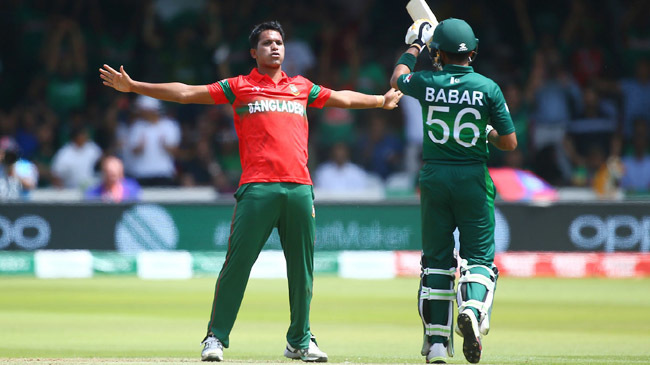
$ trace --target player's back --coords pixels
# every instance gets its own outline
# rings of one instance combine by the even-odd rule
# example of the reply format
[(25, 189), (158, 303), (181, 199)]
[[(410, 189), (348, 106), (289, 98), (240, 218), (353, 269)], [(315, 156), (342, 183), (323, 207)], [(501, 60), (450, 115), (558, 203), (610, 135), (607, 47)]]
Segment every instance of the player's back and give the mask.
[(424, 125), (423, 159), (427, 162), (457, 164), (482, 163), (488, 160), (485, 129), (503, 98), (497, 85), (490, 79), (473, 71), (470, 66), (446, 65), (442, 71), (423, 71), (405, 75), (399, 88), (406, 94), (416, 97), (421, 103)]

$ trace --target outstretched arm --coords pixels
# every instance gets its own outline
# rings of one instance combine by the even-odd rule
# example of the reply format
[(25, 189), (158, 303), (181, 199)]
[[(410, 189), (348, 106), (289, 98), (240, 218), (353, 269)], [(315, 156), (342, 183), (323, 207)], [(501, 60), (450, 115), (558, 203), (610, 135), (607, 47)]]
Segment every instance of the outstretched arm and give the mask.
[(132, 92), (162, 100), (186, 104), (190, 103), (201, 104), (214, 104), (214, 101), (210, 95), (206, 85), (188, 85), (176, 82), (172, 83), (149, 83), (132, 80), (121, 65), (119, 72), (105, 64), (99, 71), (104, 85), (111, 87), (120, 92)]
[(385, 95), (370, 95), (348, 90), (336, 91), (332, 90), (330, 98), (324, 104), (325, 107), (334, 107), (350, 109), (360, 109), (375, 108), (392, 109), (396, 108), (399, 101), (403, 94), (399, 91), (391, 88)]

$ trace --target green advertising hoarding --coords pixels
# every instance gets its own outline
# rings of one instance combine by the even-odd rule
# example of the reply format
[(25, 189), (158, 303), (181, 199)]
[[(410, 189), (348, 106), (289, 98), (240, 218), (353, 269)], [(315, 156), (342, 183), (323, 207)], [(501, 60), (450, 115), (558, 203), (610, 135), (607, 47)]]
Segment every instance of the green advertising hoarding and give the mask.
[(35, 265), (34, 262), (34, 254), (30, 252), (5, 252), (7, 253), (0, 252), (0, 275), (18, 275), (33, 274)]
[[(0, 250), (15, 251), (87, 249), (113, 251), (128, 253), (155, 250), (226, 251), (234, 206), (234, 202), (213, 204), (11, 204), (0, 206)], [(346, 250), (417, 250), (420, 243), (419, 207), (414, 204), (402, 205), (362, 204), (317, 204), (315, 208), (316, 214), (316, 250), (324, 252)], [(282, 250), (278, 235), (275, 229), (265, 246), (264, 250)], [(127, 262), (116, 263), (112, 260), (105, 260), (106, 270), (131, 271)], [(108, 267), (112, 264), (119, 264), (119, 267)]]
[[(316, 249), (326, 251), (353, 250), (418, 250), (421, 235), (419, 221), (419, 210), (412, 206), (393, 206), (388, 209), (376, 206), (334, 205), (316, 206)], [(219, 206), (172, 206), (165, 207), (178, 228), (178, 249), (187, 250), (227, 250), (233, 207)], [(279, 237), (275, 229), (264, 248), (281, 250)]]
[[(55, 204), (7, 203), (0, 205), (0, 251), (12, 252), (44, 250), (75, 250), (116, 251), (122, 253), (174, 250), (212, 252), (225, 252), (227, 247), (234, 204), (230, 202), (156, 204)], [(499, 202), (495, 211), (496, 228), (495, 233), (496, 251), (611, 252), (650, 252), (650, 204), (626, 202), (568, 203), (555, 203), (544, 205)], [(417, 201), (370, 203), (320, 203), (315, 204), (316, 218), (316, 252), (331, 252), (347, 250), (379, 250), (383, 251), (420, 250), (421, 238), (419, 205)], [(98, 261), (98, 270), (132, 272), (133, 266), (126, 261)], [(1, 270), (8, 272), (29, 270), (29, 260), (17, 256)], [(277, 232), (273, 232), (265, 247), (266, 250), (281, 250)]]

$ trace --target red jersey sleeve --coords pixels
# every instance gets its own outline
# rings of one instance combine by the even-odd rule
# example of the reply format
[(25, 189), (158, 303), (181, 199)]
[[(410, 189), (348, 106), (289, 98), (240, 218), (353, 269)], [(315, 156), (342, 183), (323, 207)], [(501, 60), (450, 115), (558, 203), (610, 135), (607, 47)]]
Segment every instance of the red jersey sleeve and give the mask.
[(212, 98), (216, 104), (222, 104), (229, 103), (231, 104), (235, 101), (236, 97), (234, 93), (233, 87), (235, 84), (236, 78), (229, 78), (231, 79), (226, 79), (207, 85), (208, 90)]
[(311, 107), (319, 108), (323, 108), (328, 99), (330, 98), (332, 90), (328, 88), (319, 85), (313, 84), (310, 91), (307, 105)]

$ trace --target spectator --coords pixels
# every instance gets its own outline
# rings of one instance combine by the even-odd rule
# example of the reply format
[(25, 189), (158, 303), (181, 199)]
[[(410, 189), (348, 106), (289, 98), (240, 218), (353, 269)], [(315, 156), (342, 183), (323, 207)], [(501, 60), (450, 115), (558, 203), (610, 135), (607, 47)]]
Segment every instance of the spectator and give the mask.
[(37, 186), (38, 178), (38, 170), (34, 164), (26, 160), (20, 158), (19, 147), (13, 138), (5, 136), (0, 139), (0, 201), (9, 200), (27, 199), (29, 196), (29, 192)]
[(316, 57), (310, 45), (310, 43), (298, 34), (294, 34), (293, 30), (293, 26), (290, 25), (286, 31), (287, 36), (287, 40), (285, 43), (285, 60), (283, 67), (288, 76), (307, 75), (310, 70), (313, 69), (316, 64)]
[(101, 165), (102, 175), (100, 183), (88, 189), (85, 193), (85, 200), (100, 200), (104, 202), (117, 203), (121, 202), (136, 201), (140, 200), (140, 186), (135, 180), (124, 177), (123, 163), (119, 158), (112, 156), (107, 156), (102, 161)]
[(86, 101), (86, 86), (84, 77), (87, 66), (85, 42), (79, 25), (76, 21), (64, 18), (56, 23), (51, 33), (46, 54), (46, 68), (48, 73), (47, 96), (49, 106), (61, 116), (66, 116), (69, 111), (82, 107)]
[(622, 96), (623, 106), (623, 127), (624, 137), (627, 139), (631, 138), (635, 120), (641, 118), (650, 122), (650, 108), (649, 104), (650, 98), (650, 59), (639, 59), (636, 64), (634, 77), (628, 78), (624, 78), (614, 85), (607, 86), (608, 89), (617, 92)]
[(180, 128), (175, 120), (162, 115), (162, 106), (159, 100), (141, 95), (135, 101), (136, 112), (138, 117), (130, 129), (128, 138), (127, 147), (132, 155), (128, 156), (133, 159), (127, 164), (132, 170), (127, 172), (137, 180), (141, 186), (168, 186), (175, 185), (174, 179), (176, 175), (174, 157), (180, 141)]
[(51, 170), (53, 179), (53, 184), (58, 187), (73, 188), (80, 188), (84, 189), (94, 181), (94, 168), (102, 153), (101, 149), (89, 138), (87, 130), (83, 127), (75, 127), (71, 132), (70, 137), (70, 141), (67, 143), (56, 152), (52, 160)]
[(601, 162), (600, 166), (595, 173), (592, 182), (592, 186), (598, 197), (602, 199), (612, 199), (619, 200), (624, 197), (623, 190), (621, 186), (621, 179), (625, 169), (621, 159), (617, 156), (614, 155), (609, 157), (606, 161)]
[[(339, 0), (320, 2), (286, 1), (279, 5), (251, 0), (236, 1), (200, 0), (185, 2), (173, 0), (151, 0), (135, 2), (69, 1), (0, 1), (0, 29), (13, 37), (0, 45), (0, 135), (12, 136), (20, 146), (21, 156), (39, 166), (39, 186), (51, 186), (50, 166), (53, 155), (67, 140), (75, 116), (89, 116), (80, 120), (105, 154), (114, 154), (122, 158), (127, 176), (133, 169), (128, 165), (133, 159), (126, 147), (132, 124), (127, 96), (115, 106), (114, 95), (107, 93), (94, 78), (88, 79), (88, 66), (97, 67), (97, 60), (136, 68), (148, 80), (159, 81), (171, 73), (183, 81), (215, 79), (250, 71), (249, 48), (236, 38), (249, 24), (240, 19), (289, 18), (295, 29), (286, 41), (285, 71), (291, 74), (294, 66), (325, 86), (370, 91), (385, 83), (385, 76), (397, 57), (390, 52), (404, 42), (388, 36), (403, 30), (397, 22), (390, 22), (390, 15), (403, 10), (403, 5), (392, 2)], [(516, 127), (519, 146), (514, 152), (501, 154), (492, 148), (489, 165), (531, 168), (554, 185), (570, 184), (574, 172), (562, 142), (566, 131), (580, 117), (580, 91), (553, 81), (547, 71), (560, 70), (559, 74), (571, 75), (571, 83), (583, 90), (597, 78), (599, 94), (616, 97), (623, 148), (633, 145), (633, 123), (638, 117), (650, 121), (650, 72), (648, 66), (650, 47), (647, 17), (650, 1), (604, 1), (536, 2), (528, 0), (512, 0), (496, 13), (482, 2), (444, 4), (441, 14), (463, 14), (474, 21), (494, 48), (482, 50), (477, 70), (503, 82), (523, 85), (528, 74), (532, 83), (520, 93), (524, 113), (518, 112), (507, 86), (503, 90)], [(343, 140), (352, 148), (366, 132), (362, 112), (330, 108), (325, 111), (310, 111), (310, 136), (314, 139), (309, 166), (315, 171), (320, 160), (327, 160), (331, 146)], [(236, 143), (225, 130), (209, 138), (220, 167), (235, 185), (241, 171)], [(185, 127), (180, 134), (202, 135), (198, 122), (205, 109), (191, 105), (169, 106), (167, 113)], [(420, 149), (410, 132), (421, 132), (421, 123), (410, 128), (407, 114), (403, 114), (405, 123), (404, 171), (418, 171), (419, 160), (412, 157)], [(528, 141), (523, 137), (518, 115), (526, 122)], [(556, 113), (565, 115), (560, 123), (549, 122)], [(404, 97), (400, 107), (406, 113), (408, 99)], [(512, 32), (513, 21), (520, 25), (517, 32)], [(97, 102), (97, 112), (89, 102)]]
[(195, 144), (195, 148), (192, 150), (189, 158), (181, 164), (182, 172), (180, 178), (180, 184), (183, 186), (212, 186), (219, 191), (230, 191), (234, 192), (235, 188), (229, 182), (228, 178), (224, 173), (221, 167), (215, 158), (210, 144), (206, 138), (201, 138)]
[(13, 171), (12, 172), (20, 182), (21, 186), (21, 199), (28, 200), (30, 197), (30, 193), (36, 188), (38, 184), (39, 176), (38, 169), (36, 165), (30, 161), (19, 157), (13, 167)]
[(10, 136), (11, 135), (16, 135), (18, 129), (19, 123), (18, 118), (19, 120), (19, 114), (20, 108), (13, 108), (15, 109), (5, 114), (1, 109), (0, 112), (0, 135)]
[(650, 57), (650, 32), (648, 32), (648, 18), (647, 16), (650, 12), (650, 2), (640, 0), (627, 2), (621, 8), (625, 13), (620, 16), (621, 23), (620, 28), (622, 31), (622, 38), (619, 42), (624, 46), (623, 53), (623, 57), (625, 64), (622, 66), (626, 69), (634, 68), (634, 62), (641, 57)]
[(628, 193), (646, 193), (650, 192), (650, 144), (648, 144), (648, 120), (637, 119), (634, 124), (634, 130), (632, 142), (632, 151), (624, 156), (622, 160), (624, 167), (624, 172), (621, 183), (621, 187)]
[(118, 157), (122, 157), (123, 147), (121, 137), (126, 138), (126, 136), (121, 136), (120, 133), (123, 132), (128, 136), (128, 128), (122, 125), (128, 110), (128, 98), (124, 97), (117, 97), (110, 104), (105, 107), (103, 115), (98, 118), (99, 122), (94, 134), (94, 140), (106, 155), (114, 155)]
[(509, 83), (504, 90), (504, 95), (515, 127), (518, 143), (517, 148), (513, 151), (502, 151), (495, 148), (490, 148), (490, 159), (493, 163), (492, 157), (495, 156), (500, 165), (506, 166), (514, 168), (527, 169), (530, 162), (529, 147), (530, 135), (529, 125), (530, 121), (529, 110), (529, 101), (526, 99), (520, 86), (515, 83)]
[(338, 142), (331, 149), (331, 153), (330, 160), (320, 165), (315, 172), (315, 179), (314, 183), (315, 187), (321, 190), (329, 192), (341, 192), (360, 191), (364, 189), (368, 186), (368, 176), (365, 170), (350, 161), (349, 150), (348, 146), (342, 142)]
[(650, 107), (648, 107), (648, 100), (650, 100), (650, 58), (637, 60), (635, 68), (635, 73), (633, 77), (625, 77), (617, 81), (596, 80), (594, 83), (599, 92), (621, 98), (622, 128), (623, 138), (628, 141), (633, 137), (632, 133), (635, 121), (639, 118), (646, 120), (650, 120)]
[(564, 148), (573, 167), (572, 184), (576, 186), (584, 186), (590, 184), (596, 170), (598, 170), (610, 154), (617, 125), (617, 111), (614, 104), (607, 100), (603, 100), (594, 88), (587, 86), (583, 91), (582, 112), (568, 124), (564, 144)]
[(579, 85), (568, 71), (561, 51), (562, 45), (557, 36), (558, 20), (555, 14), (533, 11), (536, 17), (539, 32), (535, 32), (528, 9), (528, 1), (516, 0), (513, 4), (525, 47), (532, 52), (531, 67), (525, 91), (525, 99), (530, 101), (530, 116), (532, 122), (529, 127), (531, 139), (529, 145), (534, 163), (534, 171), (545, 180), (555, 185), (563, 185), (569, 183), (571, 176), (571, 167), (563, 147), (563, 143), (567, 125), (580, 107), (581, 96)]
[(569, 183), (571, 176), (571, 167), (565, 153), (563, 143), (568, 123), (581, 108), (581, 92), (579, 87), (564, 68), (560, 59), (547, 59), (546, 55), (538, 54), (530, 77), (527, 92), (532, 102), (531, 116), (534, 122), (531, 126), (532, 145), (534, 149), (534, 159), (538, 162), (552, 160), (554, 167), (558, 170), (554, 175), (536, 165), (536, 171), (544, 179), (556, 185)]
[(585, 86), (596, 77), (602, 77), (605, 69), (605, 65), (611, 63), (607, 56), (604, 38), (603, 29), (609, 29), (602, 26), (608, 23), (605, 19), (601, 19), (600, 14), (605, 15), (605, 12), (597, 12), (598, 8), (592, 6), (592, 3), (584, 0), (575, 0), (570, 2), (570, 11), (567, 17), (563, 28), (562, 35), (563, 41), (569, 51), (568, 57), (574, 79), (582, 86)]
[(406, 172), (415, 176), (420, 169), (422, 161), (423, 125), (421, 108), (418, 100), (410, 96), (406, 95), (400, 100), (400, 108), (402, 112), (405, 126), (405, 130), (406, 144), (404, 156), (404, 164)]
[(342, 142), (351, 144), (356, 141), (355, 120), (355, 111), (341, 108), (329, 108), (320, 112), (320, 114), (318, 132), (318, 148), (326, 151), (338, 142)]
[(386, 120), (384, 114), (373, 113), (370, 117), (367, 135), (362, 138), (360, 144), (362, 161), (365, 169), (380, 176), (385, 179), (391, 174), (400, 170), (402, 166), (402, 143), (398, 137), (390, 130)]
[(54, 180), (51, 169), (51, 164), (54, 156), (57, 151), (55, 141), (57, 129), (55, 120), (45, 122), (39, 126), (37, 131), (38, 145), (38, 149), (32, 158), (32, 160), (37, 166), (39, 174), (39, 187), (54, 185)]
[[(130, 103), (129, 99), (124, 96), (119, 96), (117, 103), (117, 107), (119, 111), (114, 116), (117, 120), (107, 122), (110, 124), (114, 124), (115, 151), (116, 156), (122, 160), (126, 176), (132, 176), (131, 171), (133, 171), (132, 165), (134, 160), (134, 156), (130, 146), (129, 145), (130, 133), (136, 118), (134, 111), (136, 109)], [(112, 113), (108, 112), (106, 117), (110, 118)]]
[(239, 147), (237, 135), (233, 127), (222, 128), (216, 136), (219, 145), (218, 156), (218, 162), (228, 179), (229, 183), (232, 188), (236, 188), (242, 173), (242, 169), (239, 152)]
[(38, 148), (38, 140), (36, 135), (38, 126), (38, 117), (35, 111), (31, 108), (29, 109), (24, 109), (22, 113), (15, 137), (16, 141), (19, 145), (23, 156), (29, 159), (31, 159)]

